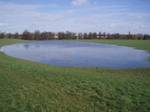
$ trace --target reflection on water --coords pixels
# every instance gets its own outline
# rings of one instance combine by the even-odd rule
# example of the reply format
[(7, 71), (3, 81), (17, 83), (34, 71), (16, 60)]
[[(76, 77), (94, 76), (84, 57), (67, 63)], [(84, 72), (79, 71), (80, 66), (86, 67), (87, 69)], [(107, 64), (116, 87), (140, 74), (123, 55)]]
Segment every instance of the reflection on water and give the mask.
[(36, 42), (23, 44), (17, 44), (3, 47), (2, 50), (7, 55), (22, 59), (30, 60), (35, 61), (42, 63), (47, 64), (64, 67), (87, 67), (112, 68), (116, 69), (129, 68), (139, 68), (150, 67), (150, 62), (145, 61), (150, 55), (144, 51), (140, 50), (132, 49), (134, 48), (116, 46), (112, 45), (100, 44), (90, 43), (86, 43), (75, 41), (40, 41)]

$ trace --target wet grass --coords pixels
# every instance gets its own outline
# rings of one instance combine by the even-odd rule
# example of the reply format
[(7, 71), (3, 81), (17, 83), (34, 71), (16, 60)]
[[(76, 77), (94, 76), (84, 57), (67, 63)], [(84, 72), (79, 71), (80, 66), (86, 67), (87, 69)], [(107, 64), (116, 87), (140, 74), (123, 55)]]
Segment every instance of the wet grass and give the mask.
[[(32, 62), (20, 60), (7, 56), (0, 52), (0, 111), (3, 112), (149, 112), (150, 108), (150, 69), (119, 70), (93, 69), (62, 68), (54, 67), (49, 66)], [(150, 46), (146, 41), (141, 41), (141, 45), (139, 40), (135, 43), (133, 47), (149, 50)], [(25, 42), (21, 40), (5, 40), (0, 40), (0, 46), (14, 43)], [(128, 42), (123, 42), (122, 42), (124, 46)], [(117, 44), (121, 45), (119, 40)], [(128, 46), (133, 44), (129, 42)], [(139, 47), (143, 45), (145, 47)]]

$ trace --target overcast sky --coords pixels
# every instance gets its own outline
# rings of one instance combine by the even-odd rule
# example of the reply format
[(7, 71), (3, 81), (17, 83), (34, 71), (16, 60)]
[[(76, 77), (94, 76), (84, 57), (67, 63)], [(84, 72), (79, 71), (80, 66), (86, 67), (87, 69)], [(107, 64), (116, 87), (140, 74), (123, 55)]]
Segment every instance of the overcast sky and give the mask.
[(99, 31), (103, 32), (118, 33), (128, 33), (129, 31), (133, 33), (150, 33), (150, 0), (0, 0), (0, 31), (11, 32), (21, 32), (27, 29), (30, 31), (38, 30), (43, 31), (52, 31), (56, 32), (61, 31), (86, 32), (99, 32)]

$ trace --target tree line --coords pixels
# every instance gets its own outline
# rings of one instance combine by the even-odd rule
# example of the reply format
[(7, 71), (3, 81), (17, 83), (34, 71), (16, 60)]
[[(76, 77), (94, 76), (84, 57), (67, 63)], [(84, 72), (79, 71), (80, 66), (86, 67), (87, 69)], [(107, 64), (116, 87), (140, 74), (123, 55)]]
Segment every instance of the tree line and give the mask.
[(34, 32), (30, 32), (26, 30), (21, 34), (17, 33), (10, 33), (0, 32), (0, 39), (7, 38), (19, 39), (30, 40), (52, 40), (56, 39), (61, 40), (66, 40), (64, 39), (68, 40), (83, 39), (124, 39), (129, 40), (127, 39), (135, 40), (133, 39), (138, 40), (146, 40), (150, 39), (150, 35), (148, 34), (131, 34), (130, 32), (127, 34), (126, 34), (112, 33), (114, 34), (102, 32), (97, 33), (97, 32), (81, 33), (76, 33), (67, 31), (65, 32), (60, 32), (56, 33), (52, 32), (42, 32), (38, 31), (38, 30)]

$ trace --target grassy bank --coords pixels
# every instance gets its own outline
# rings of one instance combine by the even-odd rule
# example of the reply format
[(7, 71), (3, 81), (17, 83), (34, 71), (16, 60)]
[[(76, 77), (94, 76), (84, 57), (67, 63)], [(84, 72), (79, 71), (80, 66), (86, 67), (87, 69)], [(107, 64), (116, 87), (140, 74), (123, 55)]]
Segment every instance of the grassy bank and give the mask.
[(150, 51), (150, 40), (84, 40), (82, 41), (92, 42), (101, 43), (108, 44), (112, 44), (122, 46), (134, 47), (135, 48), (148, 51), (149, 53)]
[[(62, 68), (52, 67), (27, 61), (20, 60), (7, 56), (0, 52), (0, 111), (3, 112), (149, 112), (150, 108), (150, 69), (123, 70), (114, 70), (92, 69), (80, 69)], [(121, 45), (125, 45), (147, 50), (150, 50), (150, 45), (145, 41), (132, 41), (134, 42), (126, 41), (115, 41), (109, 40), (111, 41), (95, 41), (100, 42)], [(25, 42), (21, 40), (7, 40), (3, 39), (5, 40), (0, 40), (0, 46), (14, 43)]]

